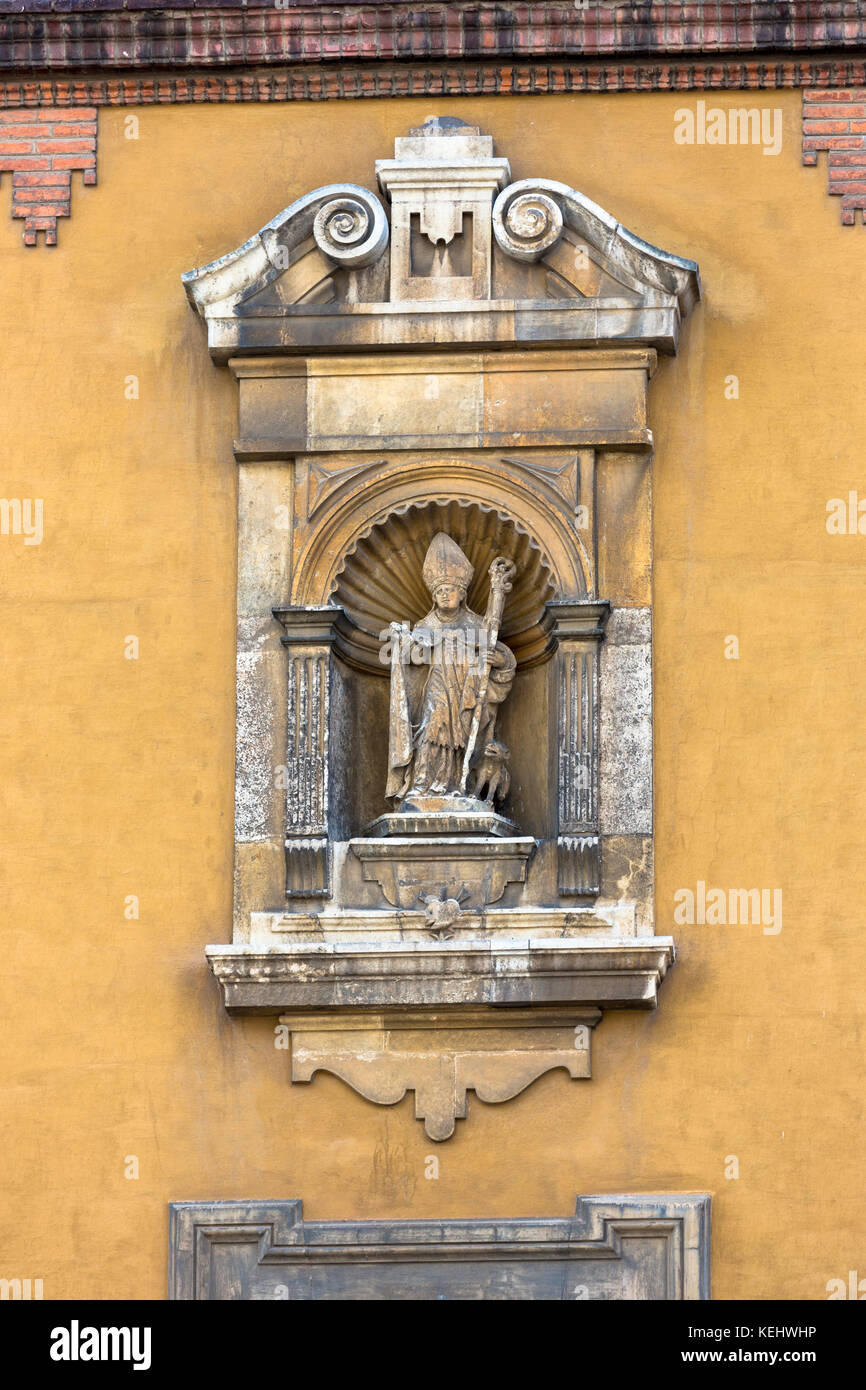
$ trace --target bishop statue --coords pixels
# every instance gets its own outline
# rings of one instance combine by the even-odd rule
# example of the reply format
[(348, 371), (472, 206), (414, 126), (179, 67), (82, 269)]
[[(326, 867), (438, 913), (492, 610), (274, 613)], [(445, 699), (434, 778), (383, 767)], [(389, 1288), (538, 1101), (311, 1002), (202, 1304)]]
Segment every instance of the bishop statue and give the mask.
[(514, 654), (498, 638), (504, 605), (515, 571), (514, 562), (498, 556), (489, 567), (490, 591), (486, 614), (482, 617), (467, 607), (467, 593), (475, 570), (453, 538), (439, 532), (430, 543), (421, 572), (434, 607), (412, 631), (407, 624), (390, 624), (391, 676), (387, 796), (403, 811), (428, 811), (479, 806), (482, 778), (487, 789), (487, 803), (507, 790), (507, 748), (494, 737), (498, 709), (512, 687), (516, 665)]

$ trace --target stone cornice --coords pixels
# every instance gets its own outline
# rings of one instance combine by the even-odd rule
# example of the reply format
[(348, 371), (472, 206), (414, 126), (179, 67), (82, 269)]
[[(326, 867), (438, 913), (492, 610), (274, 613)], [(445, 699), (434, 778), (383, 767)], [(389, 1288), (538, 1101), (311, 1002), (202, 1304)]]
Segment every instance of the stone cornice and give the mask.
[(672, 938), (654, 937), (606, 940), (538, 939), (371, 943), (291, 943), (270, 948), (235, 945), (208, 945), (207, 956), (213, 972), (222, 987), (226, 1008), (236, 1013), (274, 1013), (289, 1009), (367, 1009), (429, 1007), (456, 1009), (507, 1004), (528, 1006), (565, 1004), (602, 1008), (655, 1008), (659, 986), (675, 957)]

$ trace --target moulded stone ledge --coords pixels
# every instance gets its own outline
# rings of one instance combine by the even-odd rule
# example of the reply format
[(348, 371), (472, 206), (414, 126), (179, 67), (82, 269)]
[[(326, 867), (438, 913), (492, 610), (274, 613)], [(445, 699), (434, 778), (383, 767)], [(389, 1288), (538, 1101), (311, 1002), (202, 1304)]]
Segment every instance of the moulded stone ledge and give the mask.
[(436, 301), (399, 304), (333, 304), (290, 306), (277, 316), (208, 318), (211, 354), (221, 363), (238, 354), (273, 351), (278, 344), (285, 352), (407, 349), (421, 346), (491, 348), (498, 344), (543, 347), (585, 342), (595, 346), (648, 346), (670, 355), (676, 354), (681, 318), (678, 307), (659, 296), (656, 304), (649, 297), (643, 306), (627, 300), (574, 302), (469, 300), (462, 303)]
[(216, 944), (206, 948), (210, 966), (222, 989), (226, 1008), (233, 1013), (277, 1013), (289, 1009), (331, 1010), (468, 1008), (482, 1006), (544, 1006), (567, 1004), (603, 1008), (655, 1008), (660, 984), (675, 958), (673, 939), (664, 937), (605, 940), (531, 938), (520, 940), (397, 941), (386, 945), (373, 942), (292, 942), (273, 947)]

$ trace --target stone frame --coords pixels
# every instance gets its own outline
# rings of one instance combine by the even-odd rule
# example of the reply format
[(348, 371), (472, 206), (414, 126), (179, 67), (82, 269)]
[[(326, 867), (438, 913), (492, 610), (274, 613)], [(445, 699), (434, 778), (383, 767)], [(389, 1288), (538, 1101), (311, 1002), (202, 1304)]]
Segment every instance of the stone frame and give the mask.
[[(376, 161), (380, 197), (357, 185), (330, 185), (298, 199), (235, 251), (182, 277), (190, 302), (207, 323), (210, 351), (238, 380), (239, 531), (235, 917), (232, 943), (207, 947), (230, 1012), (278, 1014), (291, 1033), (293, 1082), (329, 1069), (373, 1102), (394, 1105), (410, 1088), (430, 1139), (446, 1140), (467, 1112), (467, 1089), (490, 1101), (508, 1101), (551, 1067), (589, 1078), (591, 1033), (605, 1008), (652, 1008), (675, 951), (670, 937), (655, 935), (652, 872), (651, 434), (647, 396), (659, 352), (675, 353), (682, 319), (701, 297), (697, 265), (646, 243), (577, 191), (548, 178), (510, 183), (510, 167), (478, 129), (446, 116), (396, 139), (394, 158)], [(476, 545), (493, 517), (497, 551), (512, 559), (528, 543), (540, 599), (504, 610), (502, 635), (517, 659), (517, 678), (501, 717), (522, 817), (504, 817), (498, 831), (436, 837), (435, 827), (399, 828), (372, 794), (381, 737), (377, 633), (411, 616), (391, 563), (378, 560), (370, 537), (385, 538), (385, 556), (413, 554), (439, 505)], [(453, 939), (433, 940), (420, 902), (455, 900)], [(360, 603), (356, 558), (367, 545), (377, 600)], [(520, 764), (506, 722), (533, 730)], [(411, 247), (419, 237), (433, 246), (416, 258)]]
[(574, 1218), (411, 1221), (306, 1221), (300, 1201), (179, 1202), (170, 1206), (169, 1298), (188, 1301), (437, 1300), (710, 1300), (710, 1197), (705, 1194), (619, 1194), (578, 1197)]

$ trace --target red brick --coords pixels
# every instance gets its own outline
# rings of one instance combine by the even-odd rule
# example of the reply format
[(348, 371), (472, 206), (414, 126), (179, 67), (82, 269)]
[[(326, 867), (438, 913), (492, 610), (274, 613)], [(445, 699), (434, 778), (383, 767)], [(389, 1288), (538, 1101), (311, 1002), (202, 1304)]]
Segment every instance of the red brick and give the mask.
[(18, 155), (5, 157), (0, 161), (3, 171), (27, 171), (37, 169), (49, 169), (51, 165), (48, 157), (41, 157), (34, 155)]
[(13, 191), (13, 204), (29, 204), (38, 203), (51, 204), (68, 202), (70, 195), (70, 191), (68, 187), (64, 189), (59, 188), (50, 190), (16, 187)]
[(866, 87), (848, 88), (842, 88), (805, 90), (803, 95), (804, 105), (853, 102), (866, 102)]
[(819, 103), (841, 101), (850, 101), (854, 99), (854, 92), (850, 89), (818, 89), (804, 92), (804, 103)]
[(96, 162), (95, 155), (91, 154), (87, 155), (54, 155), (51, 160), (51, 167), (56, 170), (64, 169), (75, 170), (86, 168), (94, 168)]
[(847, 121), (836, 121), (803, 119), (803, 134), (849, 134), (849, 126)]
[(70, 205), (68, 201), (64, 203), (26, 204), (19, 209), (13, 204), (13, 216), (21, 217), (25, 215), (28, 219), (33, 215), (42, 215), (46, 217), (70, 216)]
[(16, 186), (25, 187), (34, 187), (47, 188), (52, 186), (65, 187), (69, 185), (70, 176), (68, 172), (54, 171), (47, 171), (43, 173), (17, 173), (15, 180)]
[(35, 124), (7, 124), (0, 120), (0, 136), (3, 140), (20, 139), (34, 140), (42, 137), (45, 133), (46, 128)]
[(94, 148), (94, 142), (90, 140), (71, 139), (59, 140), (52, 139), (40, 141), (38, 147), (40, 153), (55, 154), (63, 154), (79, 152), (92, 152)]
[(848, 135), (831, 137), (811, 136), (805, 136), (803, 140), (803, 150), (826, 150), (831, 147), (833, 150), (854, 149), (866, 150), (866, 143), (861, 135)]
[[(91, 107), (84, 107), (74, 108), (75, 114), (82, 119), (87, 119), (95, 122), (97, 118), (97, 107), (89, 106)], [(38, 113), (37, 118), (42, 121), (56, 121), (60, 112), (59, 108), (47, 108), (42, 110)], [(65, 109), (62, 112), (63, 117), (66, 118), (74, 113), (71, 109), (68, 113)]]
[(837, 106), (824, 105), (804, 107), (804, 115), (809, 119), (821, 119), (836, 120), (866, 117), (866, 105), (858, 104), (850, 104)]

